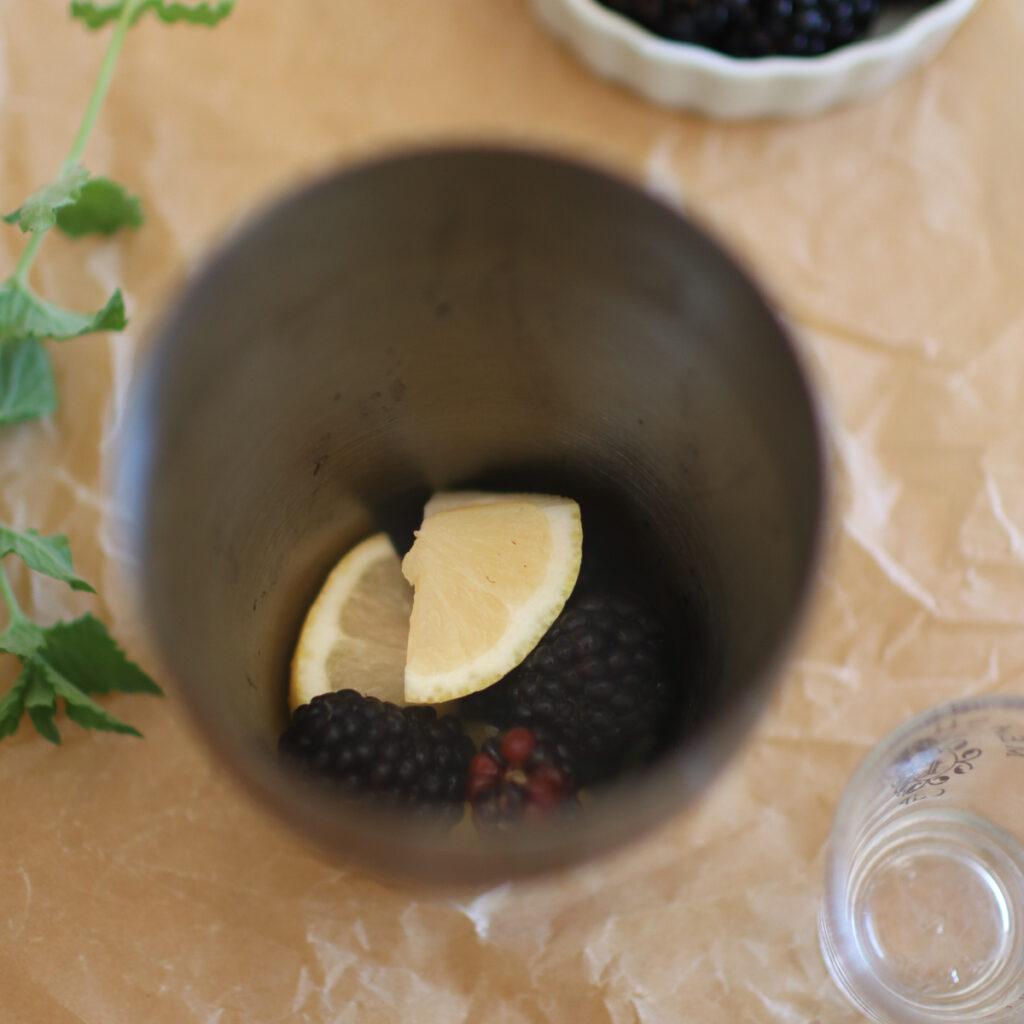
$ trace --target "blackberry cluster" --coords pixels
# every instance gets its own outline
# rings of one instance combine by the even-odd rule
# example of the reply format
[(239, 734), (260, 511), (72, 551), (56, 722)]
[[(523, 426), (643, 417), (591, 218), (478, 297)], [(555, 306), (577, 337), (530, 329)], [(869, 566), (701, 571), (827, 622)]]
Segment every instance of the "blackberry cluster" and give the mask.
[(603, 5), (623, 14), (656, 34), (673, 40), (699, 45), (732, 56), (746, 58), (779, 55), (806, 57), (817, 56), (863, 38), (874, 23), (880, 11), (882, 0), (599, 0)]
[(542, 730), (517, 726), (485, 741), (480, 752), (471, 760), (469, 768), (468, 796), (473, 812), (474, 822), (481, 831), (502, 830), (524, 821), (529, 822), (545, 818), (554, 811), (575, 802), (576, 789), (572, 754), (566, 746)]
[(464, 699), (459, 710), (466, 716), (505, 728), (516, 725), (542, 729), (559, 738), (575, 759), (577, 780), (581, 785), (603, 780), (619, 771), (628, 759), (651, 755), (661, 743), (667, 730), (679, 716), (680, 694), (669, 676), (665, 622), (638, 601), (601, 589), (574, 593), (562, 613), (530, 655), (504, 679), (485, 690)]
[(420, 815), (439, 814), (459, 820), (465, 802), (468, 767), (476, 747), (453, 716), (438, 717), (433, 707), (399, 707), (348, 689), (319, 696), (296, 709), (278, 744), (281, 753), (312, 774), (335, 783), (343, 793), (371, 801), (377, 806), (403, 808), (406, 812)]

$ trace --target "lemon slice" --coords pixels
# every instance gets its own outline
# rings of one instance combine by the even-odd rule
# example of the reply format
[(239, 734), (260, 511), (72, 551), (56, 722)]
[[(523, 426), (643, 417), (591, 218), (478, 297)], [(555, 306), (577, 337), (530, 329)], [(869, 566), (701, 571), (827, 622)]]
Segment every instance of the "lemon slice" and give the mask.
[(368, 538), (351, 550), (337, 563), (307, 614), (292, 661), (289, 701), (292, 710), (322, 693), (348, 688), (400, 705), (404, 704), (404, 673), (413, 592), (402, 575), (401, 562), (387, 536), (382, 533)]
[(577, 579), (582, 553), (582, 529), (578, 504), (570, 499), (541, 495), (478, 495), (470, 492), (470, 498), (487, 498), (463, 505), (457, 496), (444, 496), (429, 509), (413, 546), (402, 562), (402, 572), (415, 589), (405, 668), (405, 698), (408, 703), (436, 703), (462, 697), (490, 686), (518, 665), (535, 646), (562, 609)]

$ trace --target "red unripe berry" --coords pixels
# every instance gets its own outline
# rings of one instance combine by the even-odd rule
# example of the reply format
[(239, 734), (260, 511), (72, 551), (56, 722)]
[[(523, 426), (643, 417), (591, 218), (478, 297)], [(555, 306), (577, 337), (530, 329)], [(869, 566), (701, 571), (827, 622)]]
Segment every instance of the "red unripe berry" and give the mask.
[(536, 739), (533, 731), (525, 727), (516, 727), (507, 731), (501, 741), (500, 750), (502, 756), (510, 767), (515, 768), (522, 767), (536, 746)]

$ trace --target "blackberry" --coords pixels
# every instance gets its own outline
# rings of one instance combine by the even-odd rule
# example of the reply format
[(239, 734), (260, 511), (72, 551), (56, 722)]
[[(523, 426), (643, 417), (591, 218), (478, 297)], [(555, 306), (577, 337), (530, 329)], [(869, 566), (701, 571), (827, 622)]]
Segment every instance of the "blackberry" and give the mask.
[(654, 752), (679, 714), (681, 700), (678, 688), (672, 685), (668, 669), (668, 640), (664, 622), (639, 602), (600, 588), (574, 593), (559, 617), (528, 657), (504, 679), (485, 690), (464, 699), (460, 709), (464, 715), (502, 727), (521, 725), (546, 728), (566, 744), (575, 757), (577, 780), (583, 785), (605, 779), (619, 771), (627, 759), (647, 756)]
[(819, 55), (863, 38), (878, 16), (882, 0), (598, 0), (604, 5), (623, 14), (658, 35), (678, 41), (696, 44), (732, 56), (746, 58), (779, 55), (807, 57)]
[(477, 827), (483, 831), (507, 828), (520, 822), (541, 819), (557, 809), (574, 803), (576, 790), (571, 754), (567, 747), (543, 730), (517, 726), (484, 742), (480, 752), (473, 757), (469, 768), (468, 795)]
[(283, 755), (314, 776), (331, 781), (344, 794), (380, 806), (402, 808), (405, 812), (424, 815), (441, 811), (456, 820), (461, 816), (465, 796), (468, 765), (476, 747), (463, 731), (461, 723), (451, 715), (439, 718), (432, 707), (399, 707), (348, 689), (315, 697), (312, 702), (296, 709), (278, 744)]

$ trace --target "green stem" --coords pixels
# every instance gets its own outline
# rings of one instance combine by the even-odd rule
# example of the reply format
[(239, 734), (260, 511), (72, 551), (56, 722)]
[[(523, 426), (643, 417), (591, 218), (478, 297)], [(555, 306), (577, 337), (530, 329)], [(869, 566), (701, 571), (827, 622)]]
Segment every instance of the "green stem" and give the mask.
[(126, 0), (115, 26), (100, 70), (99, 77), (87, 105), (82, 121), (67, 158), (66, 163), (72, 163), (80, 160), (84, 152), (109, 88), (126, 34), (136, 11), (144, 0)]
[(0, 592), (8, 608), (12, 622), (26, 619), (24, 615), (11, 586), (5, 570), (0, 564)]
[[(65, 162), (69, 164), (80, 161), (96, 123), (111, 83), (126, 34), (138, 9), (145, 0), (126, 0), (117, 20), (100, 69), (99, 76), (89, 99), (79, 128)], [(31, 239), (22, 253), (14, 272), (14, 280), (24, 285), (46, 232), (37, 232)]]
[(21, 285), (25, 285), (27, 281), (27, 276), (46, 232), (36, 232), (31, 238), (23, 250), (13, 273), (13, 279)]

